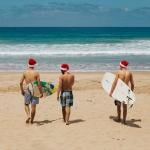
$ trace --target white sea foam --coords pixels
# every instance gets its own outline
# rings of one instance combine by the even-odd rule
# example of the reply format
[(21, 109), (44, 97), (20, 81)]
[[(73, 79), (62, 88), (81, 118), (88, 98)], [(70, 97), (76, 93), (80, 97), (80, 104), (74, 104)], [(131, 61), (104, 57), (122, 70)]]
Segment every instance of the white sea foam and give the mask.
[(130, 41), (121, 43), (110, 43), (90, 44), (0, 44), (0, 56), (25, 56), (29, 55), (42, 56), (67, 56), (73, 56), (73, 57), (77, 55), (83, 56), (88, 55), (132, 55), (150, 55), (150, 40), (132, 40), (134, 41)]

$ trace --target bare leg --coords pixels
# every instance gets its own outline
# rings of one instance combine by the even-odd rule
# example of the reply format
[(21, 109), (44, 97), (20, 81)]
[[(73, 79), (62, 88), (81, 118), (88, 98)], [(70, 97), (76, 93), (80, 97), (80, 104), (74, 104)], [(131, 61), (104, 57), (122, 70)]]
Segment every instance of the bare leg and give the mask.
[(70, 113), (70, 106), (66, 106), (66, 125), (69, 125), (69, 121)]
[(27, 118), (26, 123), (29, 123), (30, 119), (30, 109), (28, 104), (25, 104), (25, 111), (27, 115)]
[(121, 102), (117, 102), (117, 114), (118, 116), (117, 121), (120, 122), (121, 118)]
[(31, 105), (31, 122), (32, 124), (35, 116), (36, 110), (36, 105)]
[(62, 107), (62, 114), (64, 122), (66, 122), (66, 112), (65, 107)]
[(127, 105), (125, 104), (123, 104), (123, 123), (126, 124), (127, 111)]

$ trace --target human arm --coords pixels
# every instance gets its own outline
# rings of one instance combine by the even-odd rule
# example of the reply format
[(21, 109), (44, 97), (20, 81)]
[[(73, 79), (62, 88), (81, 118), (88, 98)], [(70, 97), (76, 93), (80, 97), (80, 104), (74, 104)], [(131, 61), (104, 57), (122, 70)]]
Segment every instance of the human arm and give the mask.
[(132, 92), (134, 89), (134, 82), (132, 72), (131, 74), (130, 78), (131, 88)]
[(38, 72), (37, 74), (37, 84), (40, 92), (40, 96), (38, 97), (42, 98), (43, 97), (43, 93), (42, 88), (40, 84), (40, 76)]
[(24, 73), (23, 74), (20, 80), (20, 86), (21, 94), (24, 95), (25, 93), (23, 87), (23, 83), (25, 78)]
[(63, 78), (59, 77), (59, 83), (57, 93), (57, 99), (59, 102), (59, 96), (62, 89), (62, 79)]
[(75, 79), (75, 78), (73, 74), (72, 81), (72, 87), (74, 85)]
[(114, 91), (117, 84), (117, 82), (119, 78), (119, 74), (117, 73), (112, 85), (109, 96), (113, 97), (112, 96), (112, 95)]

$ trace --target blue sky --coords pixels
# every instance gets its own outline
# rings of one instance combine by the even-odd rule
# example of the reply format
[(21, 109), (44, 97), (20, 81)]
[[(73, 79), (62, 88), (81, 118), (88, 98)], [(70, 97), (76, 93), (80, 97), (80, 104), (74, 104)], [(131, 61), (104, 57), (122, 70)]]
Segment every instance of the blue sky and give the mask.
[(52, 26), (56, 27), (61, 26), (110, 26), (150, 26), (150, 0), (29, 0), (3, 0), (5, 1), (0, 0), (0, 26)]

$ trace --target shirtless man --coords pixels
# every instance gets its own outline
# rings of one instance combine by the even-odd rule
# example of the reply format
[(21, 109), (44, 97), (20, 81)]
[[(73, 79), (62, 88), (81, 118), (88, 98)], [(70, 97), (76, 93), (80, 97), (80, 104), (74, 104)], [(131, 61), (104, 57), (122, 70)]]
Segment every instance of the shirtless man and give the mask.
[(57, 100), (59, 100), (59, 96), (60, 96), (60, 100), (62, 108), (62, 113), (63, 119), (67, 126), (68, 124), (69, 126), (69, 121), (71, 106), (73, 106), (73, 98), (72, 87), (74, 83), (74, 75), (72, 74), (68, 71), (69, 69), (69, 65), (67, 64), (62, 64), (60, 68), (62, 74), (59, 78), (59, 86), (57, 94)]
[[(39, 98), (38, 97), (34, 97), (29, 90), (27, 85), (32, 82), (34, 81), (38, 81), (38, 85), (40, 93), (41, 93), (40, 98), (43, 97), (42, 88), (41, 90), (40, 81), (40, 76), (38, 72), (34, 70), (36, 64), (36, 60), (32, 58), (29, 58), (28, 63), (28, 68), (23, 74), (20, 81), (20, 85), (21, 93), (24, 97), (25, 103), (25, 111), (27, 115), (27, 118), (26, 123), (31, 123), (32, 125), (35, 116), (36, 110), (36, 104), (40, 103), (39, 102)], [(30, 113), (30, 109), (29, 104), (31, 104), (31, 115)], [(23, 85), (24, 81), (26, 85), (24, 89)]]
[[(114, 81), (109, 95), (112, 96), (112, 94), (116, 86), (118, 79), (120, 79), (128, 85), (129, 85), (130, 82), (131, 86), (131, 90), (133, 91), (134, 89), (134, 85), (133, 76), (131, 72), (127, 70), (128, 62), (129, 61), (124, 60), (120, 62), (120, 70), (116, 73), (116, 77)], [(115, 100), (115, 105), (117, 105), (117, 112), (118, 116), (117, 121), (120, 122), (121, 120), (121, 102), (120, 102), (117, 100)], [(123, 102), (123, 123), (126, 124), (127, 108), (127, 104), (124, 104)]]

